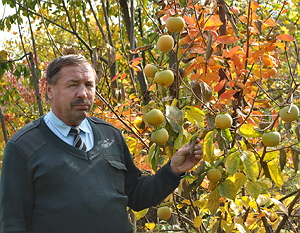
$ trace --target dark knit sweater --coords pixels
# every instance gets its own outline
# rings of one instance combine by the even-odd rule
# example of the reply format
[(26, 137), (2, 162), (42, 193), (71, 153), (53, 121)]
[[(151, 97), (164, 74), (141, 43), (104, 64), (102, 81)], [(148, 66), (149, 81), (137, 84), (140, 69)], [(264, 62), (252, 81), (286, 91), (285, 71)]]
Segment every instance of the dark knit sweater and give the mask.
[(178, 186), (181, 177), (171, 172), (169, 164), (165, 165), (154, 176), (142, 177), (140, 172), (133, 163), (123, 137), (118, 129), (100, 119), (94, 118), (88, 118), (94, 132), (94, 147), (88, 152), (82, 151), (64, 142), (49, 129), (42, 118), (28, 124), (14, 135), (7, 144), (4, 153), (3, 165), (1, 179), (1, 216), (0, 221), (2, 233), (131, 233), (132, 229), (126, 210), (127, 206), (135, 210), (141, 210), (159, 203)]

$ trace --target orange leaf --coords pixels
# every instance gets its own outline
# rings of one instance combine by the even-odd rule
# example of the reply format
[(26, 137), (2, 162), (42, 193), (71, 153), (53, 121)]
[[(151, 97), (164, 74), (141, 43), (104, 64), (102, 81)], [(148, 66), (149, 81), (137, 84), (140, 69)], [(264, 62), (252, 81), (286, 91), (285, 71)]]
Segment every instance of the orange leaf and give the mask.
[(263, 26), (266, 27), (272, 27), (276, 26), (276, 23), (274, 19), (270, 18), (268, 19), (267, 20), (263, 22)]
[(232, 97), (237, 91), (238, 90), (229, 90), (225, 91), (225, 92), (221, 94), (219, 99), (221, 100), (224, 99), (228, 99)]
[(232, 56), (232, 60), (235, 66), (239, 68), (239, 69), (243, 69), (243, 65), (244, 66), (242, 62), (241, 62), (239, 57), (234, 53)]
[(229, 81), (227, 84), (227, 86), (231, 87), (235, 87), (234, 86), (236, 82), (234, 81)]
[(122, 80), (129, 74), (126, 73), (122, 74), (121, 78)]
[(214, 88), (215, 93), (216, 92), (219, 92), (224, 86), (226, 81), (225, 80), (221, 80)]
[(257, 1), (251, 1), (251, 8), (253, 12), (258, 8), (259, 8), (259, 5)]
[(206, 74), (204, 78), (201, 79), (207, 83), (209, 83), (214, 82), (219, 80), (219, 75), (216, 73), (210, 73)]
[(116, 56), (115, 61), (116, 61), (122, 58), (123, 56), (119, 54), (116, 54)]
[(293, 36), (285, 34), (281, 34), (282, 35), (278, 35), (276, 38), (277, 40), (290, 41), (295, 41), (295, 38)]
[(239, 39), (233, 36), (229, 36), (225, 35), (226, 36), (221, 36), (216, 39), (217, 42), (225, 44), (233, 43), (237, 41)]
[(114, 76), (114, 78), (110, 81), (112, 82), (116, 80), (120, 75), (122, 73), (119, 73)]
[(196, 23), (195, 18), (193, 17), (184, 16), (183, 18), (186, 24), (191, 25), (195, 25)]

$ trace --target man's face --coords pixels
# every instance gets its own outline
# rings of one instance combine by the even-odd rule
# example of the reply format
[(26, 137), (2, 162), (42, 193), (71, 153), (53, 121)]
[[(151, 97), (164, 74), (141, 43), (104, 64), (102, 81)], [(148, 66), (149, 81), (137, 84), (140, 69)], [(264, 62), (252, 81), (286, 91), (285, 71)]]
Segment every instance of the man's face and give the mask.
[(95, 95), (95, 74), (91, 66), (87, 63), (79, 66), (77, 65), (69, 65), (61, 68), (61, 70), (56, 74), (57, 80), (55, 84), (47, 84), (47, 94), (50, 100), (50, 105), (52, 110), (57, 117), (61, 120), (68, 125), (73, 126), (79, 125), (88, 115), (93, 103)]

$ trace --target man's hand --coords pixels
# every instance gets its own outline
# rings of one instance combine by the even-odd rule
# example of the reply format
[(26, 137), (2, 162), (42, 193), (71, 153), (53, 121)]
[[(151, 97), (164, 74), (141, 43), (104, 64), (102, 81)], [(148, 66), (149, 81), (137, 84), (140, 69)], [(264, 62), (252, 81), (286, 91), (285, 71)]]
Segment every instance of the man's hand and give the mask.
[(173, 156), (171, 160), (170, 165), (172, 170), (175, 174), (180, 175), (189, 170), (197, 164), (202, 158), (203, 153), (202, 148), (203, 147), (199, 144), (199, 140), (197, 140), (197, 141), (192, 154), (190, 154), (190, 143), (188, 143), (181, 147)]

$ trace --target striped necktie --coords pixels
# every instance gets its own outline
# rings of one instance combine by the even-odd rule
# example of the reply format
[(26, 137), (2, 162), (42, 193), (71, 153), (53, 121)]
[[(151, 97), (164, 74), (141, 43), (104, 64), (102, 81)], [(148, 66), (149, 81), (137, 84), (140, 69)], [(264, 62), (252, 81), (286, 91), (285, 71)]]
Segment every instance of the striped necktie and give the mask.
[(69, 133), (70, 134), (74, 136), (73, 145), (75, 147), (81, 150), (86, 151), (86, 149), (87, 149), (85, 144), (81, 138), (80, 135), (80, 130), (78, 126), (72, 126)]

